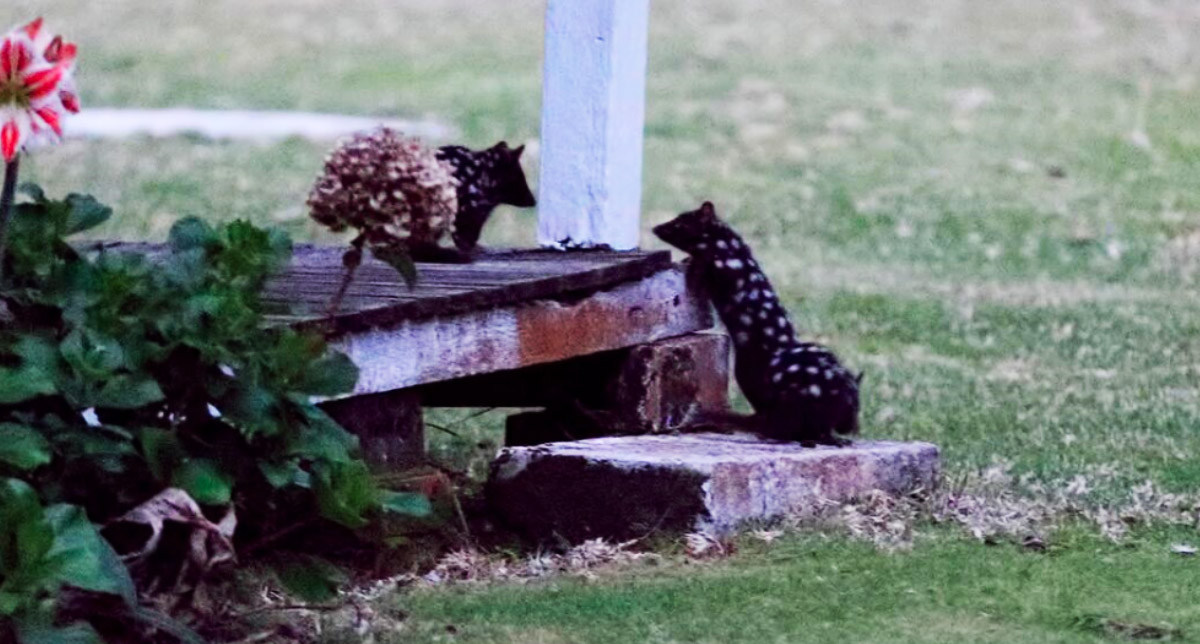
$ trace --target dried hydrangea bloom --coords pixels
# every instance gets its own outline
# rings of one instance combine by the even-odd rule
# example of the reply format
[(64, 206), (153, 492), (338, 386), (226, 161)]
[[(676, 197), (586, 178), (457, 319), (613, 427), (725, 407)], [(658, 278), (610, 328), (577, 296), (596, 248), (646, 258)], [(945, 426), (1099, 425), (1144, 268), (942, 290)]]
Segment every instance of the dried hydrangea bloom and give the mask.
[(416, 139), (405, 137), (387, 127), (358, 134), (331, 152), (308, 198), (311, 217), (336, 232), (351, 229), (359, 231), (362, 240), (369, 246), (383, 247), (402, 242), (412, 245), (434, 245), (453, 225), (458, 207), (456, 179), (451, 165), (438, 159), (437, 150), (426, 146)]

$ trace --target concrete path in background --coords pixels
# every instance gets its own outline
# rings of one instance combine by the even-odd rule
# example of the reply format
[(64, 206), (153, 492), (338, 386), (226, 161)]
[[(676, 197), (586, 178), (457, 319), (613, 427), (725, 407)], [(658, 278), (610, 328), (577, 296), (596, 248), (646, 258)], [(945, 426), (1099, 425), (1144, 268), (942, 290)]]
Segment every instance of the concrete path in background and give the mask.
[(354, 132), (385, 125), (409, 135), (437, 141), (445, 141), (454, 137), (456, 131), (449, 125), (432, 121), (416, 121), (302, 112), (227, 110), (202, 110), (185, 108), (151, 109), (88, 108), (67, 120), (66, 131), (67, 138), (121, 138), (142, 135), (165, 137), (192, 134), (215, 139), (270, 141), (294, 136), (317, 141), (331, 141)]

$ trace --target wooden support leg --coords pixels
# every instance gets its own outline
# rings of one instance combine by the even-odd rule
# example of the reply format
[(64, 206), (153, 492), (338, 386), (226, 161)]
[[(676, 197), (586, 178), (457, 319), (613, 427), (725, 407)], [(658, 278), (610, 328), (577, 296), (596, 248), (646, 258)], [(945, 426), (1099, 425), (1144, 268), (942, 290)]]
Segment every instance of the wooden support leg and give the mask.
[(364, 457), (373, 468), (379, 470), (391, 470), (423, 464), (425, 459), (425, 437), (422, 408), (417, 393), (407, 390), (397, 391), (356, 397), (323, 403), (321, 407), (338, 423), (359, 437)]
[(640, 346), (627, 351), (605, 375), (604, 380), (592, 380), (589, 385), (603, 390), (602, 403), (598, 408), (579, 404), (582, 398), (547, 407), (545, 411), (524, 413), (510, 417), (506, 426), (506, 445), (530, 445), (559, 440), (575, 440), (603, 435), (668, 433), (685, 426), (701, 412), (721, 412), (728, 409), (729, 343), (727, 336), (714, 334), (694, 334)]

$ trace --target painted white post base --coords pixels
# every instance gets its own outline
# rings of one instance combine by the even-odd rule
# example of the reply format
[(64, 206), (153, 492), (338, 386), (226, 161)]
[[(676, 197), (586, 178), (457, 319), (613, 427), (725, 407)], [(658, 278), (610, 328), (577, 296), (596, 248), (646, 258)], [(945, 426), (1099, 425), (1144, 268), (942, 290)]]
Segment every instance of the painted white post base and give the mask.
[(616, 250), (630, 250), (639, 246), (649, 0), (548, 0), (546, 30), (538, 236), (541, 246), (561, 249), (606, 247)]

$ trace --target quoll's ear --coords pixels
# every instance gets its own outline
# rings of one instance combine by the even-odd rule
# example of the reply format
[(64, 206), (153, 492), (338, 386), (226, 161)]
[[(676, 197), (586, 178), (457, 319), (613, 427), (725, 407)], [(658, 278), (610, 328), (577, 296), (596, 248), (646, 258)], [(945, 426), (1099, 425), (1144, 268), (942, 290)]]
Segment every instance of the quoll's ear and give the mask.
[(711, 218), (716, 216), (715, 208), (713, 204), (709, 201), (705, 201), (702, 205), (700, 209), (702, 215)]
[(494, 150), (504, 151), (508, 151), (509, 147), (507, 141), (501, 141), (494, 146), (493, 147)]
[(523, 153), (526, 147), (523, 143), (522, 145), (512, 150), (512, 157), (515, 159), (519, 159)]

